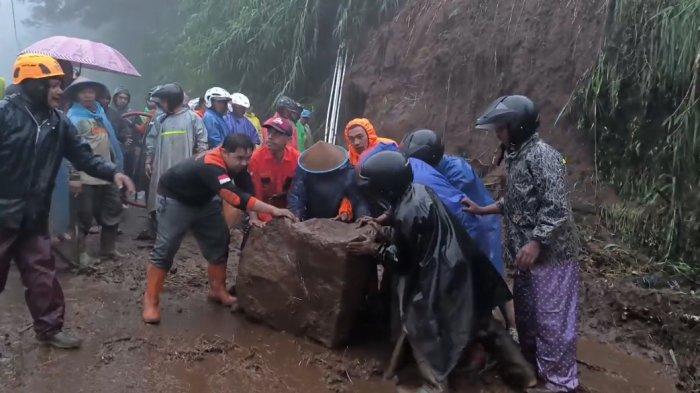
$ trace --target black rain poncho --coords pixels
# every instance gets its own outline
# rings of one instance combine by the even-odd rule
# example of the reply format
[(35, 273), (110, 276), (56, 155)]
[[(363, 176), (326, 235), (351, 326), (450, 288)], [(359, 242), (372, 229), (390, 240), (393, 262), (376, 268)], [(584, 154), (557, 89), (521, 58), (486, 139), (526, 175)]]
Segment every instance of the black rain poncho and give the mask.
[(444, 381), (459, 360), (464, 349), (473, 340), (476, 330), (476, 323), (482, 318), (490, 314), (494, 307), (510, 299), (511, 295), (505, 282), (463, 227), (447, 211), (432, 190), (418, 184), (413, 184), (394, 207), (392, 222), (395, 266), (392, 270), (399, 302), (399, 316), (416, 356), (422, 357), (432, 368), (438, 380)]

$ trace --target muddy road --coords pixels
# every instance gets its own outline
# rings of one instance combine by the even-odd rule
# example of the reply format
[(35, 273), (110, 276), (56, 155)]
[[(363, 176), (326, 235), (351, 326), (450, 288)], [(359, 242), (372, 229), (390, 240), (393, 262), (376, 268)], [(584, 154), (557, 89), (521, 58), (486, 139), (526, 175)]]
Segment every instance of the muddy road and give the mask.
[[(206, 302), (206, 267), (192, 239), (187, 239), (175, 262), (176, 272), (168, 277), (162, 299), (163, 320), (159, 326), (146, 326), (140, 317), (148, 243), (132, 241), (142, 222), (141, 211), (131, 208), (128, 212), (118, 249), (129, 256), (119, 262), (105, 262), (88, 274), (76, 275), (63, 264), (60, 278), (64, 288), (67, 306), (65, 328), (85, 338), (84, 347), (75, 351), (63, 351), (41, 346), (35, 340), (18, 273), (14, 267), (5, 290), (0, 297), (0, 392), (307, 392), (311, 393), (332, 392), (393, 392), (417, 386), (416, 372), (408, 365), (396, 380), (382, 381), (381, 374), (391, 347), (378, 339), (359, 340), (345, 349), (330, 351), (315, 343), (247, 321), (243, 315), (231, 313), (228, 309)], [(673, 392), (676, 377), (667, 366), (641, 355), (633, 356), (621, 351), (626, 346), (599, 343), (597, 335), (586, 332), (580, 341), (578, 354), (582, 383), (589, 392)], [(455, 387), (458, 392), (509, 392), (493, 370), (477, 375), (468, 375), (460, 369), (456, 371)], [(94, 244), (99, 235), (90, 235)], [(238, 255), (232, 252), (232, 263)]]

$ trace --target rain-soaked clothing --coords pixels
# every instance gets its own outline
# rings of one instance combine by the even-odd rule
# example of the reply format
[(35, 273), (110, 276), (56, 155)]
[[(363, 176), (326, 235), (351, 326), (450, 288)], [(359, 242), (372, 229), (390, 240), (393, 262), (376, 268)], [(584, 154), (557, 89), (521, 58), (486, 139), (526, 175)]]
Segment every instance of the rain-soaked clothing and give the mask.
[[(94, 219), (103, 227), (102, 237), (106, 231), (116, 231), (122, 215), (123, 210), (118, 189), (112, 182), (93, 177), (83, 172), (73, 171), (70, 176), (71, 180), (79, 180), (83, 186), (83, 191), (78, 197), (76, 203), (76, 209), (80, 233), (87, 235)], [(98, 110), (93, 112), (75, 103), (68, 112), (68, 116), (75, 125), (79, 135), (89, 144), (94, 154), (101, 156), (106, 161), (112, 162), (114, 151), (121, 151), (121, 147), (112, 144), (116, 139), (111, 137), (114, 131), (106, 116), (99, 116), (100, 109), (104, 115), (103, 107), (97, 105)], [(61, 206), (62, 210), (69, 211), (69, 205)]]
[[(261, 145), (261, 140), (255, 127), (246, 116), (237, 117), (230, 111), (224, 118), (229, 129), (229, 134), (241, 133), (249, 136), (255, 145)], [(225, 139), (225, 137), (221, 140)]]
[(464, 349), (475, 337), (478, 322), (489, 315), (496, 305), (505, 303), (511, 296), (504, 280), (461, 225), (446, 209), (434, 192), (421, 184), (412, 184), (393, 208), (391, 223), (393, 234), (392, 247), (384, 248), (383, 258), (385, 262), (395, 261), (392, 269), (398, 303), (400, 321), (406, 332), (414, 352), (429, 364), (439, 382), (444, 382), (461, 357)]
[(150, 256), (152, 264), (168, 272), (171, 268), (174, 258), (186, 234), (190, 229), (195, 238), (204, 258), (211, 264), (227, 263), (229, 247), (229, 231), (222, 212), (222, 203), (217, 197), (202, 206), (191, 206), (170, 198), (158, 195), (157, 200), (157, 229), (156, 239)]
[[(143, 135), (138, 132), (137, 127), (145, 127), (140, 116), (136, 116), (126, 119), (122, 117), (125, 114), (133, 111), (129, 106), (131, 96), (129, 91), (125, 88), (119, 87), (113, 93), (111, 107), (118, 118), (112, 121), (110, 116), (110, 121), (117, 134), (122, 145), (124, 156), (124, 172), (136, 182), (138, 181), (137, 170), (136, 166), (138, 162), (143, 140)], [(121, 107), (116, 105), (116, 97), (120, 94), (125, 94), (129, 97), (129, 101), (126, 105)], [(131, 143), (128, 147), (124, 142), (130, 139)]]
[(50, 238), (46, 232), (41, 232), (7, 229), (1, 229), (0, 234), (0, 294), (4, 289), (8, 276), (11, 261), (14, 260), (18, 267), (25, 290), (25, 299), (33, 320), (33, 327), (38, 338), (47, 338), (60, 331), (63, 326), (65, 306), (63, 292), (57, 277), (54, 258), (51, 249)]
[(153, 124), (146, 139), (146, 161), (151, 163), (152, 168), (147, 205), (148, 213), (156, 210), (157, 187), (161, 176), (170, 168), (183, 160), (207, 150), (207, 133), (202, 120), (192, 111), (184, 107), (172, 115), (161, 114)]
[(123, 153), (119, 144), (116, 132), (109, 121), (105, 112), (101, 105), (97, 104), (94, 112), (75, 102), (67, 112), (67, 116), (79, 131), (84, 130), (102, 130), (106, 132), (107, 143), (109, 146), (109, 154), (119, 170), (123, 170)]
[[(380, 151), (389, 150), (394, 151), (399, 148), (396, 142), (388, 138), (379, 138), (373, 125), (368, 119), (362, 118), (357, 118), (350, 121), (346, 126), (343, 134), (349, 155), (349, 162), (353, 167), (357, 167), (362, 162), (363, 158)], [(349, 139), (349, 131), (358, 126), (364, 129), (368, 137), (368, 147), (362, 152), (356, 151), (352, 146)], [(347, 199), (343, 201), (339, 210), (339, 214), (345, 214), (351, 217), (359, 218), (362, 216), (354, 212), (351, 202)]]
[(562, 261), (564, 262), (549, 265), (536, 263), (529, 272), (517, 271), (514, 280), (514, 300), (516, 324), (522, 352), (525, 357), (536, 369), (540, 378), (546, 382), (546, 387), (554, 392), (574, 391), (578, 385), (576, 355), (577, 321), (578, 310), (579, 266), (577, 261)]
[[(277, 160), (270, 149), (266, 146), (264, 146), (254, 152), (247, 169), (251, 175), (255, 191), (255, 197), (264, 202), (280, 208), (287, 208), (287, 195), (290, 189), (297, 170), (299, 156), (299, 152), (290, 146), (286, 146), (281, 162)], [(266, 222), (273, 218), (268, 214), (259, 214), (259, 220)]]
[(223, 157), (225, 150), (219, 147), (182, 161), (172, 167), (163, 174), (159, 183), (158, 194), (176, 200), (185, 205), (196, 207), (202, 207), (210, 203), (212, 199), (218, 197), (233, 206), (242, 210), (250, 210), (258, 200), (252, 196), (252, 184), (249, 173), (245, 171), (235, 174), (229, 174), (228, 170)]
[(252, 112), (246, 112), (245, 117), (252, 123), (255, 128), (261, 143), (267, 139), (263, 136), (261, 121), (260, 123), (260, 121), (256, 114)]
[[(103, 180), (113, 179), (116, 169), (115, 165), (93, 154), (88, 143), (82, 140), (73, 124), (58, 110), (49, 111), (49, 117), (45, 122), (37, 123), (28, 109), (29, 103), (20, 93), (0, 100), (0, 155), (5, 159), (0, 168), (0, 229), (28, 229), (42, 231), (47, 231), (51, 197), (57, 172), (64, 157), (69, 159), (75, 167)], [(37, 139), (37, 126), (40, 130)]]
[(295, 124), (297, 135), (297, 149), (301, 152), (305, 151), (309, 147), (313, 144), (313, 138), (308, 131), (307, 127), (298, 120), (297, 120)]
[(50, 233), (53, 235), (63, 235), (69, 231), (70, 223), (70, 194), (69, 189), (70, 165), (68, 161), (64, 159), (60, 166), (55, 179), (55, 186), (52, 194), (51, 203), (51, 208), (49, 220), (50, 224)]
[[(487, 206), (494, 203), (494, 200), (478, 175), (465, 159), (456, 156), (444, 155), (442, 159), (435, 168), (440, 173), (452, 184), (452, 186), (459, 190), (471, 200), (480, 206)], [(480, 223), (480, 234), (470, 232), (470, 235), (477, 240), (498, 271), (504, 274), (505, 270), (503, 259), (502, 232), (501, 227), (501, 217), (497, 215), (478, 216)]]
[[(348, 149), (350, 164), (356, 167), (360, 161), (360, 156), (374, 148), (378, 143), (383, 143), (396, 145), (396, 142), (388, 138), (382, 138), (378, 137), (377, 133), (372, 123), (368, 119), (358, 118), (350, 121), (346, 126), (344, 132), (345, 143)], [(368, 145), (364, 152), (357, 152), (352, 146), (349, 139), (349, 130), (358, 126), (364, 129), (368, 137)]]
[(29, 111), (30, 103), (21, 93), (0, 100), (0, 154), (3, 158), (3, 163), (0, 167), (0, 293), (4, 290), (12, 259), (18, 266), (25, 290), (25, 298), (34, 322), (34, 329), (39, 338), (46, 338), (63, 329), (64, 298), (57, 276), (48, 233), (48, 219), (54, 180), (63, 158), (69, 159), (74, 166), (104, 180), (113, 179), (116, 169), (114, 165), (93, 154), (88, 144), (79, 137), (75, 128), (59, 110), (49, 110), (47, 119), (37, 119), (37, 115)]
[(522, 246), (533, 240), (540, 242), (542, 246), (540, 255), (531, 271), (527, 272), (518, 271), (514, 280), (514, 290), (516, 317), (523, 352), (533, 361), (541, 378), (551, 387), (561, 391), (573, 391), (578, 385), (575, 355), (578, 293), (578, 265), (577, 261), (579, 245), (570, 207), (565, 177), (566, 171), (564, 160), (560, 153), (545, 143), (535, 134), (517, 150), (506, 153), (507, 173), (507, 184), (505, 197), (501, 203), (506, 225), (506, 255), (512, 262)]
[[(355, 210), (360, 216), (370, 215), (369, 208), (358, 187), (354, 168), (349, 163), (346, 155), (340, 164), (327, 170), (313, 170), (305, 167), (305, 158), (314, 153), (323, 142), (319, 142), (301, 154), (297, 171), (288, 196), (288, 207), (301, 221), (313, 218), (334, 218), (337, 214), (343, 199), (347, 199), (355, 206)], [(347, 154), (343, 148), (343, 154)]]
[(539, 260), (548, 263), (576, 259), (578, 255), (579, 245), (568, 199), (569, 195), (565, 178), (566, 170), (564, 160), (560, 153), (534, 135), (530, 140), (526, 141), (518, 151), (508, 153), (505, 158), (508, 166), (506, 192), (503, 202), (503, 214), (506, 220), (507, 244), (506, 253), (512, 261), (521, 247), (531, 240), (538, 240), (544, 246)]
[(483, 217), (479, 217), (464, 211), (460, 202), (466, 195), (449, 183), (447, 179), (434, 168), (428, 164), (416, 158), (409, 158), (409, 162), (411, 166), (414, 176), (414, 183), (421, 184), (431, 189), (438, 197), (448, 212), (466, 229), (470, 236), (489, 259), (497, 271), (503, 276), (505, 273), (503, 263), (500, 255), (502, 251), (500, 244), (500, 239), (494, 244), (488, 221), (484, 220)]
[(209, 149), (215, 148), (221, 145), (226, 137), (230, 132), (229, 127), (224, 117), (213, 109), (209, 108), (205, 113), (203, 120), (207, 133)]
[(151, 263), (165, 270), (169, 269), (186, 233), (191, 230), (204, 257), (212, 264), (221, 264), (227, 261), (229, 245), (229, 233), (222, 211), (222, 200), (234, 207), (244, 210), (251, 210), (257, 201), (252, 195), (252, 183), (249, 173), (245, 170), (238, 173), (229, 173), (223, 157), (225, 151), (221, 146), (177, 163), (163, 174), (159, 183), (156, 216), (157, 229), (155, 242), (151, 255)]

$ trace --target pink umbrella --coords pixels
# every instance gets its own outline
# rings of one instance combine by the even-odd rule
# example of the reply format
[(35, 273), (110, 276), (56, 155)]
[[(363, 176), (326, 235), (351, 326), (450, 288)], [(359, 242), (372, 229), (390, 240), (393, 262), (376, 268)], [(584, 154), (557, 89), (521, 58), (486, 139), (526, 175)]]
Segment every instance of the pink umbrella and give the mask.
[(20, 54), (29, 53), (38, 53), (79, 64), (86, 68), (140, 77), (141, 75), (129, 61), (117, 50), (107, 45), (101, 43), (83, 39), (61, 36), (54, 36), (39, 41), (21, 51)]

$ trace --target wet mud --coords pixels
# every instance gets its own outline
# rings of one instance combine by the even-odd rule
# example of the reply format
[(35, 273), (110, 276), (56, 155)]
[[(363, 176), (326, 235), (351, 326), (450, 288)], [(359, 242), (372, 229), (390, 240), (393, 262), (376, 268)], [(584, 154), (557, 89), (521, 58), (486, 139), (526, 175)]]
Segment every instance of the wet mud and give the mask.
[[(383, 381), (381, 376), (391, 351), (390, 344), (376, 339), (355, 338), (349, 346), (332, 351), (317, 343), (246, 320), (244, 316), (206, 301), (206, 267), (192, 239), (186, 240), (174, 266), (176, 271), (168, 276), (161, 302), (164, 316), (159, 326), (149, 326), (142, 323), (140, 316), (145, 266), (148, 250), (147, 243), (132, 241), (142, 222), (139, 210), (130, 208), (124, 234), (120, 236), (119, 248), (129, 256), (118, 262), (105, 262), (88, 274), (77, 275), (63, 267), (60, 276), (67, 302), (66, 328), (86, 339), (83, 348), (71, 352), (43, 347), (35, 341), (18, 272), (13, 267), (5, 290), (0, 296), (0, 392), (310, 392), (378, 392), (409, 391), (420, 384), (415, 369), (408, 364), (399, 374), (398, 379)], [(589, 392), (674, 392), (675, 375), (665, 364), (643, 355), (630, 355), (626, 346), (600, 342), (586, 324), (579, 346), (579, 363), (582, 383)], [(455, 373), (454, 387), (457, 392), (510, 392), (492, 369), (477, 375), (468, 375), (461, 366)], [(229, 270), (231, 275), (238, 255), (233, 253)], [(635, 349), (635, 343), (625, 343), (623, 335), (619, 340)]]

